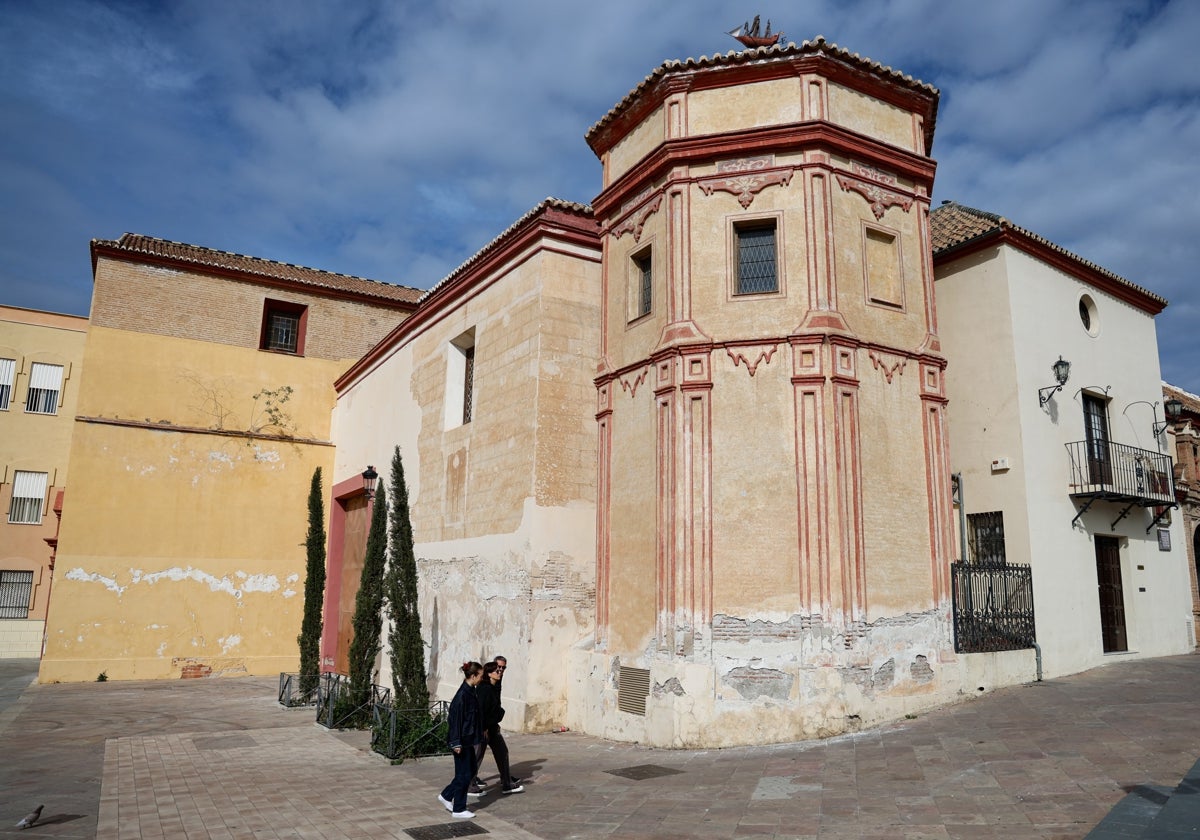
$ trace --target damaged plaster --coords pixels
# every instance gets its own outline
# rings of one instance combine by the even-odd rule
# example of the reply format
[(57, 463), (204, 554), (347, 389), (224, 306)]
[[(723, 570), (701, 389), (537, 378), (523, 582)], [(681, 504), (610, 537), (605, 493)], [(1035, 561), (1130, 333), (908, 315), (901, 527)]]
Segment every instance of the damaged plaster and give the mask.
[(227, 593), (240, 601), (245, 593), (261, 592), (266, 593), (278, 591), (282, 588), (276, 575), (249, 575), (240, 571), (233, 576), (239, 579), (238, 585), (227, 576), (218, 577), (190, 566), (186, 568), (175, 567), (156, 572), (146, 573), (138, 569), (131, 569), (130, 582), (122, 586), (116, 580), (97, 573), (89, 573), (79, 567), (69, 570), (65, 576), (67, 580), (96, 583), (122, 597), (130, 586), (144, 583), (152, 585), (164, 580), (175, 582), (192, 581), (207, 585), (211, 591)]

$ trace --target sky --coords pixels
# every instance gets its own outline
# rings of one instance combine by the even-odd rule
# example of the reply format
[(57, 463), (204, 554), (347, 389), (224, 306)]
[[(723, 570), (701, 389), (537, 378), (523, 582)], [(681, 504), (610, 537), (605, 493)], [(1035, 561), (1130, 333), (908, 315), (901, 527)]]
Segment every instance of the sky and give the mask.
[(87, 315), (91, 290), (90, 241), (135, 233), (428, 289), (548, 195), (589, 204), (599, 191), (600, 165), (583, 138), (587, 130), (662, 62), (741, 49), (727, 31), (758, 14), (796, 43), (819, 36), (941, 89), (933, 155), (938, 163), (933, 204), (947, 199), (998, 214), (1170, 300), (1157, 322), (1163, 378), (1200, 394), (1196, 335), (1200, 333), (1200, 77), (1193, 58), (1200, 33), (1200, 2), (1185, 0), (760, 0), (755, 4), (717, 0), (502, 0), (241, 0), (132, 1), (0, 0), (0, 304)]

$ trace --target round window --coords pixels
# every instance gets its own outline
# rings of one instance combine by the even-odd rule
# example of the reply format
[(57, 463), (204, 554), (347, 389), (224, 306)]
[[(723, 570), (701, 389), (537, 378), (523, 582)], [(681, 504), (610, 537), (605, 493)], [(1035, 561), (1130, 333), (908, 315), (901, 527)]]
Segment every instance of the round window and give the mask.
[(1092, 336), (1097, 336), (1099, 329), (1099, 323), (1097, 309), (1094, 301), (1090, 296), (1085, 294), (1080, 298), (1078, 306), (1080, 320), (1086, 332)]

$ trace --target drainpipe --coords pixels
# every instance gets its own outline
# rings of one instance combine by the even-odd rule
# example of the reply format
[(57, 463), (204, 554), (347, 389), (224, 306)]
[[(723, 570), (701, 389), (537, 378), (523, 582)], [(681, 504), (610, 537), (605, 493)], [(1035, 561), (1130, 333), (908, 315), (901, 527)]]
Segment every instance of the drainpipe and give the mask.
[(966, 525), (962, 473), (952, 473), (952, 501), (957, 504), (959, 517), (960, 555), (960, 562), (966, 562)]
[(1043, 679), (1042, 660), (1042, 652), (1040, 646), (1035, 640), (1033, 644), (1035, 650), (1036, 670), (1036, 681), (1040, 683)]

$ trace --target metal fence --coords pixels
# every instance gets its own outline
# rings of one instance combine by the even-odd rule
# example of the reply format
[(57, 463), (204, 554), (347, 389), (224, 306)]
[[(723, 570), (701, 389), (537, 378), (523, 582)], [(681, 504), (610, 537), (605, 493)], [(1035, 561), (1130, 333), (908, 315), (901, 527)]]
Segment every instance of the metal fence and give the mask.
[[(278, 702), (285, 707), (302, 707), (318, 705), (321, 675), (309, 675), (307, 680), (301, 674), (280, 672), (279, 680)], [(311, 687), (304, 685), (311, 681)]]
[(435, 701), (426, 709), (398, 709), (388, 705), (378, 704), (373, 708), (371, 746), (372, 750), (394, 760), (446, 754), (450, 752), (447, 739), (449, 702)]
[(951, 563), (952, 574), (955, 650), (960, 653), (975, 653), (1025, 649), (1034, 647), (1036, 639), (1031, 567), (1017, 564), (987, 565)]
[(360, 701), (352, 696), (351, 683), (348, 676), (334, 673), (322, 674), (317, 696), (317, 723), (330, 729), (366, 727), (370, 720), (373, 707), (377, 705), (391, 705), (391, 689), (375, 684), (371, 685), (369, 695)]

